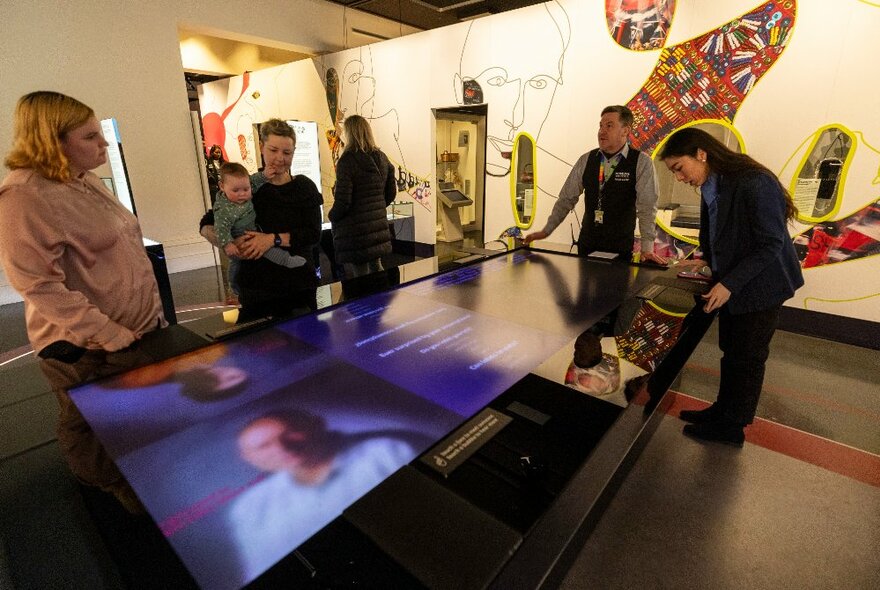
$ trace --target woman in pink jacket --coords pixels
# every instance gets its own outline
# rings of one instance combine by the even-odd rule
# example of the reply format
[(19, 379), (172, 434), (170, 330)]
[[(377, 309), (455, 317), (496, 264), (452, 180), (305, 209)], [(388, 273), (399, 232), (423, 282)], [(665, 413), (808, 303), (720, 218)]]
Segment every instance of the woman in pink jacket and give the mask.
[(0, 186), (0, 262), (11, 285), (20, 293), (24, 301), (28, 336), (61, 407), (57, 433), (61, 450), (78, 480), (113, 494), (130, 512), (142, 511), (139, 501), (68, 396), (67, 390), (78, 383), (116, 371), (139, 361), (131, 345), (145, 333), (166, 325), (157, 285), (136, 218), (107, 191), (99, 177), (89, 171), (105, 163), (107, 144), (93, 110), (77, 100), (56, 92), (40, 91), (23, 96), (16, 105), (14, 143), (4, 162), (10, 172)]

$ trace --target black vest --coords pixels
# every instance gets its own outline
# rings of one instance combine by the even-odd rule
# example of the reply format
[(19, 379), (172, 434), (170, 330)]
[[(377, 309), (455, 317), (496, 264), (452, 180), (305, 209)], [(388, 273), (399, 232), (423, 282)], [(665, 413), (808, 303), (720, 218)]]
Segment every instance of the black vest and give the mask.
[(594, 150), (589, 153), (582, 181), (585, 195), (585, 212), (578, 243), (579, 254), (584, 255), (596, 250), (620, 254), (627, 261), (632, 257), (636, 216), (636, 169), (640, 152), (630, 146), (627, 158), (620, 160), (609, 178), (606, 179), (602, 193), (603, 224), (595, 224), (595, 212), (599, 201), (600, 189), (598, 176), (601, 159), (599, 149)]

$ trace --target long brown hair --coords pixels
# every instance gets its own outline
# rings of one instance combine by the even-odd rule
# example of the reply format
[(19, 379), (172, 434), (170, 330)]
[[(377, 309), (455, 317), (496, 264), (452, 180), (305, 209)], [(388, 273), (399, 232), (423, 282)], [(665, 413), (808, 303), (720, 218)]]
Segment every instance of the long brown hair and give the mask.
[(21, 97), (16, 106), (14, 122), (13, 147), (5, 159), (5, 166), (11, 170), (26, 168), (33, 169), (46, 178), (64, 183), (70, 179), (69, 162), (62, 149), (62, 141), (68, 132), (79, 127), (94, 116), (94, 111), (82, 102), (61, 93), (50, 91), (36, 91)]
[(796, 217), (798, 211), (794, 204), (790, 193), (782, 184), (774, 173), (748, 155), (731, 150), (710, 134), (695, 127), (688, 127), (673, 133), (668, 139), (661, 150), (658, 157), (662, 160), (671, 157), (680, 157), (684, 156), (697, 157), (697, 150), (703, 150), (706, 154), (706, 163), (711, 171), (721, 174), (733, 174), (748, 170), (763, 172), (774, 180), (783, 194), (786, 202), (786, 219), (791, 220)]
[(357, 115), (352, 115), (345, 118), (344, 123), (345, 136), (347, 140), (345, 151), (352, 150), (360, 151), (368, 153), (379, 149), (376, 145), (372, 131), (369, 123), (364, 117)]

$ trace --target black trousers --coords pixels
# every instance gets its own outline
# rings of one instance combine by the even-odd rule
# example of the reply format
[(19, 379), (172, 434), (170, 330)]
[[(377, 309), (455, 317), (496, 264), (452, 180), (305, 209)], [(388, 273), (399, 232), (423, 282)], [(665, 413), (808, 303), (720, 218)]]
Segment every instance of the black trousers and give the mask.
[(719, 312), (719, 346), (722, 352), (720, 385), (716, 406), (725, 421), (744, 426), (751, 423), (754, 418), (762, 388), (766, 361), (769, 355), (769, 346), (777, 325), (781, 305), (768, 310), (734, 315), (730, 314), (725, 306)]

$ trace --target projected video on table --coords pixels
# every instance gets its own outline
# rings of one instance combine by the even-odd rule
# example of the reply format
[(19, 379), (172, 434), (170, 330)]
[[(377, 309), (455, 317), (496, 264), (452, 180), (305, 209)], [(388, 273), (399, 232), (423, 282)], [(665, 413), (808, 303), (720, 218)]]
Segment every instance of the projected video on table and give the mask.
[(461, 422), (461, 416), (275, 330), (271, 329), (71, 391), (74, 399), (194, 578), (203, 588), (236, 588), (247, 584), (338, 516), (344, 509)]
[(439, 304), (398, 291), (371, 296), (331, 311), (310, 316), (282, 325), (280, 329), (383, 379), (391, 381), (416, 394), (464, 417), (470, 417), (543, 361), (549, 351), (555, 351), (567, 343), (568, 337), (525, 328), (516, 324), (450, 305)]
[[(72, 390), (72, 398), (200, 586), (228, 590), (249, 583), (341, 514), (344, 509), (497, 397), (569, 342), (573, 331), (583, 331), (593, 316), (606, 313), (615, 303), (602, 297), (572, 295), (572, 303), (589, 309), (570, 310), (547, 294), (581, 288), (583, 260), (516, 254), (358, 300)], [(535, 320), (533, 306), (543, 299), (546, 311)], [(612, 281), (608, 273), (589, 280)], [(525, 285), (547, 283), (551, 284), (529, 290)], [(519, 281), (519, 291), (509, 287), (510, 281)]]

